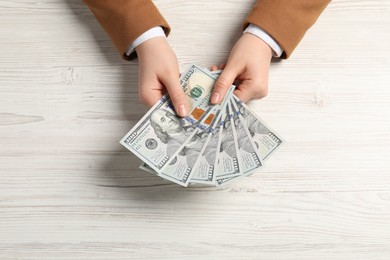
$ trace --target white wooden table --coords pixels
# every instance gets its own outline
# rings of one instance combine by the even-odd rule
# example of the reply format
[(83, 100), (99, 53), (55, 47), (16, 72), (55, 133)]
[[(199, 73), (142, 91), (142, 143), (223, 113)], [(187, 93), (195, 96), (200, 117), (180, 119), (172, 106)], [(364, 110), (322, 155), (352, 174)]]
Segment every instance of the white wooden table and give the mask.
[[(137, 81), (137, 62), (122, 61), (109, 39), (80, 0), (0, 0), (0, 259), (260, 259), (390, 259), (390, 2), (386, 0), (333, 1), (288, 60), (271, 64), (270, 93), (265, 99), (251, 102), (250, 106), (288, 142), (270, 159), (263, 170), (224, 189), (197, 187), (186, 189), (139, 170), (139, 160), (117, 143), (120, 139), (148, 109), (138, 101), (136, 89)], [(177, 54), (182, 70), (190, 63), (207, 66), (225, 61), (232, 46), (240, 34), (241, 22), (255, 1), (224, 1), (160, 1), (155, 2), (173, 28), (169, 41)]]

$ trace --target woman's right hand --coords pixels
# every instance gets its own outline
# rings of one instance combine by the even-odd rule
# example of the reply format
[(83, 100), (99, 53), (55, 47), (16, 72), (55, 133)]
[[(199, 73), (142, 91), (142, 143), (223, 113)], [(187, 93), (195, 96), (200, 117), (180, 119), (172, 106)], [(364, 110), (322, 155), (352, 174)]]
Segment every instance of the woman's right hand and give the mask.
[(139, 75), (138, 92), (140, 101), (149, 106), (153, 106), (167, 91), (171, 99), (176, 112), (179, 116), (183, 117), (187, 115), (188, 111), (186, 100), (183, 90), (180, 84), (179, 75), (179, 68), (176, 56), (165, 38), (161, 37), (157, 37), (148, 40), (140, 44), (136, 49), (139, 61)]

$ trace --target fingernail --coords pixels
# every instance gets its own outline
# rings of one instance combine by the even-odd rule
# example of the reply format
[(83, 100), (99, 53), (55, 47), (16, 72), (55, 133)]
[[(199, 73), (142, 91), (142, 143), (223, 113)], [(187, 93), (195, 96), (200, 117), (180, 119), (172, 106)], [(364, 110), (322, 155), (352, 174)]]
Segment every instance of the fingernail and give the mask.
[(179, 105), (179, 115), (182, 116), (186, 116), (187, 114), (186, 108), (184, 104), (180, 104), (182, 105)]
[(213, 94), (211, 99), (211, 103), (215, 103), (214, 104), (218, 103), (220, 98), (220, 94), (217, 92)]

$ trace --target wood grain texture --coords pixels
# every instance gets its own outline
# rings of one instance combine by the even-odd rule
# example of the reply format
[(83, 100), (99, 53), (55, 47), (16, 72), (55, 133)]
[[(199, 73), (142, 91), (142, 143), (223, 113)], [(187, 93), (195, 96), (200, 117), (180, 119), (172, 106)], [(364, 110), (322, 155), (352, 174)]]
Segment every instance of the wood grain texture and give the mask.
[[(251, 102), (250, 106), (288, 142), (268, 162), (262, 171), (220, 190), (206, 187), (192, 187), (185, 189), (138, 170), (139, 160), (119, 145), (118, 141), (141, 117), (147, 110), (137, 99), (137, 62), (121, 60), (113, 45), (85, 6), (79, 0), (24, 0), (18, 1), (0, 0), (0, 259), (260, 259), (390, 259), (390, 44), (390, 1), (376, 0), (333, 1), (304, 39), (289, 60), (272, 63), (270, 75), (270, 93), (265, 99)], [(205, 1), (160, 1), (154, 1), (173, 28), (169, 41), (177, 55), (182, 69), (191, 63), (207, 66), (225, 61), (232, 46), (239, 36), (241, 23), (254, 1)]]

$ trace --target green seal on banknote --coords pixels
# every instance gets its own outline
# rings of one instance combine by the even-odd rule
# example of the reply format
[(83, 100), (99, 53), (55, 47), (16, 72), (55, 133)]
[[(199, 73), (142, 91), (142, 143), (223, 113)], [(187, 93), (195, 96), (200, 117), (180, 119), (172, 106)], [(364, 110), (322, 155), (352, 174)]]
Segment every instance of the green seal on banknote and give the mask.
[(201, 97), (203, 92), (203, 88), (198, 85), (196, 85), (190, 92), (192, 97), (195, 98), (197, 98)]

